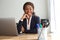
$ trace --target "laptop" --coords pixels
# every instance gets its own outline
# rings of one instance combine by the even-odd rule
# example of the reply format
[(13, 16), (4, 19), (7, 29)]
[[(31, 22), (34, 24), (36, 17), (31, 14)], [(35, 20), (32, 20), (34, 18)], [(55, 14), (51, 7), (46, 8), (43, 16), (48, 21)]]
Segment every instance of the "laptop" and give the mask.
[(15, 18), (0, 18), (0, 35), (18, 35), (17, 26), (15, 20)]

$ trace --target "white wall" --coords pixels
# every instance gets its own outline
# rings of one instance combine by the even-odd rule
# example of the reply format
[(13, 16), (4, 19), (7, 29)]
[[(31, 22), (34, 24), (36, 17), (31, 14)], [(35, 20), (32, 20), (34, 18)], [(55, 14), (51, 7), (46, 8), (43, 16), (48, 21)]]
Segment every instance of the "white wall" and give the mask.
[(35, 6), (35, 11), (36, 15), (40, 16), (40, 18), (44, 18), (42, 19), (47, 18), (48, 18), (48, 11), (47, 6), (48, 8), (47, 4), (47, 0), (0, 0), (0, 18), (9, 17), (15, 17), (16, 18), (16, 22), (18, 22), (21, 17), (22, 16), (24, 12), (23, 11), (23, 4), (28, 1), (33, 2)]
[(55, 9), (54, 11), (55, 7), (54, 4), (55, 6), (54, 1), (55, 0), (48, 0), (48, 18), (50, 22), (49, 28), (49, 32), (55, 32), (55, 30), (56, 26), (55, 28), (56, 24), (54, 23), (56, 23), (55, 20)]
[(56, 23), (55, 30), (55, 31), (53, 35), (52, 36), (52, 40), (60, 40), (60, 7), (59, 3), (60, 5), (60, 0), (54, 0), (54, 2), (55, 6), (54, 4), (55, 10), (55, 23), (56, 21), (55, 25)]

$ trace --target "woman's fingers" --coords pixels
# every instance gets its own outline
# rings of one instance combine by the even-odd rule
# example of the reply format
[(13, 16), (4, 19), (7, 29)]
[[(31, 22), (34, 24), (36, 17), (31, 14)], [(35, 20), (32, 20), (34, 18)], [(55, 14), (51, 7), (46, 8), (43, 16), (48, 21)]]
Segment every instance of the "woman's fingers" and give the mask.
[(29, 15), (28, 14), (24, 14), (21, 19), (28, 18), (29, 18)]
[(29, 18), (29, 16), (30, 15), (26, 14), (26, 17)]

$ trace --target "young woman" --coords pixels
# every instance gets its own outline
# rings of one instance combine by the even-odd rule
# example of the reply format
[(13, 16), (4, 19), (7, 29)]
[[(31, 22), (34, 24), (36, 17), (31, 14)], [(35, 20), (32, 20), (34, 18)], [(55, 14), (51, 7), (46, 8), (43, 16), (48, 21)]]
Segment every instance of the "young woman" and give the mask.
[(19, 19), (19, 23), (17, 25), (18, 32), (19, 34), (21, 30), (23, 32), (26, 33), (37, 33), (37, 29), (36, 24), (40, 24), (40, 18), (39, 17), (35, 15), (34, 11), (34, 7), (33, 3), (29, 2), (26, 2), (23, 6), (24, 13), (21, 19), (20, 21)]

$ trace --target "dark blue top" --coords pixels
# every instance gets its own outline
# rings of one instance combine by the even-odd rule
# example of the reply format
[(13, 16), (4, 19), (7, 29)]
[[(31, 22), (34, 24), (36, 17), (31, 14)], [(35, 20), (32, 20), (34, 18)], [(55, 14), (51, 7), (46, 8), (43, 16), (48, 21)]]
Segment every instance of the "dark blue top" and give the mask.
[(25, 33), (37, 33), (37, 28), (36, 24), (40, 24), (40, 18), (37, 16), (33, 15), (31, 21), (30, 26), (30, 30), (27, 30), (27, 19), (22, 20), (24, 21), (19, 21), (18, 25), (17, 25), (20, 29), (21, 27), (22, 26), (23, 26), (25, 30)]

